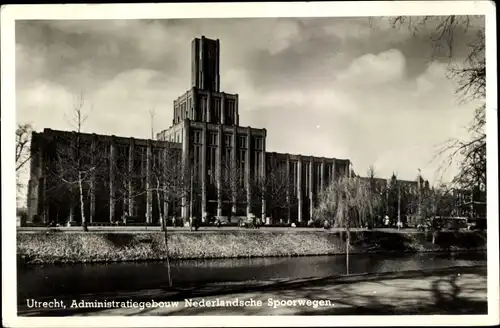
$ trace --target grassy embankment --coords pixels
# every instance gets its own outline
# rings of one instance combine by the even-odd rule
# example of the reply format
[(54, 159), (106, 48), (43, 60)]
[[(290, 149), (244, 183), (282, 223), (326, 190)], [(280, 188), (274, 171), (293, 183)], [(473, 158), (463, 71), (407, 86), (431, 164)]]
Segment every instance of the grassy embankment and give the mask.
[[(231, 232), (201, 233), (186, 232), (167, 235), (170, 259), (199, 259), (249, 257), (294, 256), (345, 254), (345, 233), (309, 232), (264, 232), (232, 231)], [(62, 263), (161, 260), (166, 258), (167, 253), (164, 233), (132, 233), (46, 233), (17, 234), (17, 253), (21, 263)], [(391, 233), (376, 231), (351, 232), (351, 246), (350, 253), (403, 252), (458, 251), (487, 249), (485, 233), (467, 232), (441, 232), (436, 240), (436, 244), (432, 244), (432, 235), (424, 233)]]

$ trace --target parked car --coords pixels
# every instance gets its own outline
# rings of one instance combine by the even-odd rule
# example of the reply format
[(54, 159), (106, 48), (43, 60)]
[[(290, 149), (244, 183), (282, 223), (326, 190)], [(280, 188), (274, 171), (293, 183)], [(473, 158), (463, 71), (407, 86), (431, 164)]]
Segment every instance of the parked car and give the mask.
[(256, 217), (252, 216), (251, 216), (241, 220), (239, 226), (241, 227), (253, 229), (258, 229), (259, 227), (259, 221)]
[(467, 230), (485, 230), (486, 228), (486, 219), (482, 218), (478, 218), (480, 219), (468, 219), (467, 222)]
[(211, 226), (221, 227), (229, 224), (229, 220), (228, 218), (224, 216), (218, 217), (213, 216), (209, 216), (208, 218), (207, 216), (207, 224)]

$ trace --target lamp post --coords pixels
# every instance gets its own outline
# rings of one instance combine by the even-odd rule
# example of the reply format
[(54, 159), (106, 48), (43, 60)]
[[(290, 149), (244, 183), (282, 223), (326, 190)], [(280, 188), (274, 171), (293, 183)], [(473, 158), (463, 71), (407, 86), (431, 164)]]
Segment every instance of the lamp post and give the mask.
[(190, 213), (191, 223), (193, 220), (193, 190), (194, 182), (193, 180), (194, 170), (192, 169), (190, 180)]
[(398, 220), (397, 224), (398, 230), (400, 229), (401, 225), (401, 184), (402, 183), (398, 182)]

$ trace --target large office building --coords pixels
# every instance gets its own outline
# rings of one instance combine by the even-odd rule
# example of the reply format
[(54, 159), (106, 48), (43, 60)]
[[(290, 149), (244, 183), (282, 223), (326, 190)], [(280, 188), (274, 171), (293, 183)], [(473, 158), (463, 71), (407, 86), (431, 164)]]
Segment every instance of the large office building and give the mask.
[(312, 218), (312, 211), (321, 191), (334, 179), (353, 174), (350, 160), (334, 158), (335, 149), (327, 158), (274, 152), (267, 147), (266, 129), (241, 125), (238, 94), (227, 93), (220, 89), (220, 41), (202, 37), (192, 40), (192, 64), (191, 87), (173, 102), (173, 117), (171, 126), (160, 132), (154, 140), (60, 131), (46, 129), (41, 133), (32, 133), (31, 174), (28, 189), (28, 220), (67, 222), (80, 220), (83, 215), (91, 222), (115, 222), (127, 215), (148, 224), (157, 224), (161, 212), (186, 219), (192, 216), (204, 219), (208, 216), (258, 216), (267, 221), (306, 222)]

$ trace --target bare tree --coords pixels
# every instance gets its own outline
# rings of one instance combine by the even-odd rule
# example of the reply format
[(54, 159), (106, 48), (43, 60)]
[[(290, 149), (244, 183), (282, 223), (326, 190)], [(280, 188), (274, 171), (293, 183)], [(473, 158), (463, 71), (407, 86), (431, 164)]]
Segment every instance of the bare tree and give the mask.
[(153, 180), (152, 187), (157, 196), (158, 212), (160, 215), (160, 222), (162, 231), (166, 231), (166, 222), (171, 204), (179, 202), (180, 200), (189, 196), (191, 191), (191, 182), (192, 174), (183, 164), (181, 158), (181, 154), (179, 150), (174, 148), (165, 148), (160, 152), (158, 157), (154, 159), (152, 169), (152, 178)]
[[(129, 151), (119, 151), (116, 159), (111, 162), (115, 176), (115, 194), (114, 201), (123, 203), (122, 220), (135, 215), (131, 210), (133, 208), (135, 199), (143, 195), (147, 192), (146, 188), (142, 184), (144, 177), (142, 170), (141, 163), (132, 159), (137, 155), (135, 154), (129, 154), (130, 148), (127, 147)], [(136, 182), (141, 182), (141, 186)]]
[(486, 153), (485, 108), (486, 68), (484, 55), (485, 47), (484, 32), (480, 31), (476, 42), (471, 45), (471, 52), (467, 59), (466, 64), (462, 67), (453, 67), (450, 71), (450, 76), (458, 82), (459, 86), (456, 92), (461, 95), (463, 102), (467, 102), (474, 101), (478, 103), (472, 120), (469, 127), (470, 138), (467, 140), (460, 140), (456, 138), (452, 138), (445, 143), (439, 151), (439, 155), (446, 155), (445, 162), (449, 167), (457, 156), (460, 158), (460, 169), (453, 182), (463, 188), (482, 191), (486, 191)]
[(32, 130), (32, 126), (29, 124), (19, 124), (16, 130), (16, 151), (15, 155), (16, 163), (16, 172), (20, 170), (31, 158), (30, 149), (30, 141)]
[(32, 126), (29, 124), (19, 124), (16, 130), (16, 146), (15, 150), (16, 168), (16, 185), (18, 193), (17, 194), (18, 200), (19, 198), (20, 192), (24, 186), (21, 180), (22, 170), (31, 158), (30, 144), (31, 140)]
[[(76, 131), (64, 140), (60, 140), (56, 150), (56, 160), (52, 173), (68, 190), (70, 194), (70, 201), (72, 202), (73, 196), (77, 195), (81, 214), (81, 224), (84, 231), (88, 231), (87, 220), (85, 213), (85, 195), (84, 190), (88, 190), (90, 194), (95, 192), (95, 181), (98, 169), (101, 167), (97, 162), (99, 157), (95, 142), (88, 142), (88, 140), (83, 140), (81, 133), (83, 125), (89, 116), (85, 111), (84, 107), (85, 103), (83, 93), (81, 93), (75, 100), (73, 108), (71, 112), (72, 116), (69, 122)], [(72, 220), (73, 208), (71, 203), (70, 210), (70, 220)]]
[(290, 182), (290, 178), (287, 172), (286, 165), (281, 165), (277, 162), (272, 162), (268, 167), (265, 178), (261, 177), (255, 177), (251, 182), (252, 196), (253, 194), (255, 200), (262, 201), (264, 198), (266, 202), (266, 217), (268, 213), (272, 218), (279, 212), (288, 209), (296, 204), (297, 198), (293, 196), (293, 187)]
[(386, 197), (384, 197), (387, 191), (385, 180), (383, 185), (381, 184), (379, 179), (376, 176), (376, 170), (374, 165), (370, 165), (367, 171), (367, 182), (369, 190), (369, 194), (371, 198), (371, 202), (373, 205), (373, 215), (366, 219), (370, 220), (371, 227), (375, 227), (375, 218), (378, 216), (382, 217), (382, 215), (386, 208), (385, 203)]
[(232, 209), (227, 213), (230, 213), (229, 220), (231, 220), (231, 215), (235, 212), (238, 205), (247, 205), (247, 192), (245, 183), (246, 183), (245, 179), (244, 170), (240, 169), (237, 164), (236, 166), (232, 165), (231, 160), (228, 158), (222, 161), (220, 175), (221, 173), (221, 183), (217, 191), (224, 203), (228, 203), (232, 204)]
[[(157, 196), (157, 209), (159, 214), (161, 230), (165, 235), (166, 255), (168, 274), (169, 286), (172, 286), (171, 267), (170, 269), (168, 238), (167, 222), (170, 204), (180, 201), (183, 197), (188, 197), (192, 190), (192, 171), (188, 170), (182, 163), (181, 153), (178, 149), (166, 147), (159, 152), (153, 158), (152, 171), (151, 169), (153, 183), (151, 184), (152, 192), (155, 192)], [(191, 203), (194, 200), (190, 199)]]
[(443, 217), (448, 217), (453, 215), (454, 205), (453, 189), (447, 185), (442, 184), (425, 192), (422, 198), (422, 212), (424, 217), (431, 218), (436, 216)]
[(373, 206), (369, 188), (360, 179), (356, 178), (341, 177), (341, 178), (331, 183), (320, 195), (318, 204), (314, 209), (315, 216), (329, 222), (331, 226), (345, 229), (346, 233), (346, 262), (347, 274), (349, 274), (349, 259), (350, 237), (350, 229), (353, 227), (359, 227), (364, 217), (373, 215)]
[(433, 44), (433, 56), (438, 56), (443, 55), (452, 58), (457, 38), (459, 36), (469, 32), (473, 24), (477, 20), (481, 20), (482, 16), (466, 15), (450, 15), (448, 16), (397, 16), (389, 17), (390, 24), (395, 28), (406, 27), (412, 34), (416, 35), (423, 32), (423, 28), (430, 32), (429, 37)]
[(442, 184), (423, 193), (421, 203), (421, 209), (422, 217), (429, 218), (431, 223), (430, 227), (432, 234), (432, 243), (435, 244), (440, 228), (436, 219), (440, 218), (453, 216), (455, 208), (455, 198), (453, 194), (453, 190), (450, 186)]
[[(419, 33), (423, 27), (432, 28), (431, 36), (435, 51), (433, 55), (437, 55), (436, 50), (445, 49), (447, 55), (450, 59), (453, 57), (457, 36), (473, 32), (475, 41), (468, 45), (470, 50), (464, 62), (459, 65), (451, 66), (448, 71), (448, 77), (459, 83), (455, 93), (460, 96), (462, 103), (474, 101), (477, 103), (473, 119), (469, 125), (470, 138), (466, 140), (451, 138), (442, 144), (438, 150), (435, 160), (440, 160), (444, 158), (441, 171), (445, 171), (451, 164), (458, 160), (460, 164), (460, 170), (453, 182), (463, 188), (481, 191), (486, 191), (486, 163), (485, 98), (486, 83), (485, 36), (484, 17), (478, 16), (461, 16), (452, 15), (448, 16), (425, 16), (421, 17), (399, 16), (390, 18), (391, 23), (396, 27), (406, 26), (414, 33)], [(471, 29), (472, 21), (482, 21), (482, 26)]]

